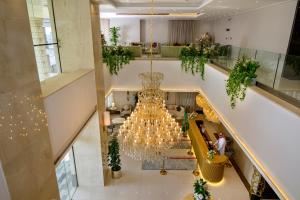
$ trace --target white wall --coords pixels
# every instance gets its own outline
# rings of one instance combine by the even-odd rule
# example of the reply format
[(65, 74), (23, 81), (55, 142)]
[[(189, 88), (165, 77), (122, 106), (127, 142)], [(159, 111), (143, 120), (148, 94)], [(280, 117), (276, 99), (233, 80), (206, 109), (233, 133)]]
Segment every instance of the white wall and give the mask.
[(109, 31), (110, 25), (109, 26), (110, 22), (109, 19), (101, 19), (100, 21), (100, 25), (101, 33), (104, 34), (105, 41), (108, 43), (109, 43), (110, 35)]
[[(169, 20), (167, 19), (154, 19), (152, 20), (153, 28), (153, 42), (166, 43), (168, 43), (169, 33)], [(151, 30), (151, 26), (150, 19), (146, 19), (142, 21), (141, 26), (141, 39), (143, 39), (142, 42), (150, 42), (151, 40), (151, 35), (150, 37)]]
[(196, 22), (195, 39), (200, 38), (200, 36), (207, 32), (211, 34), (212, 32), (213, 34), (213, 22), (211, 21), (207, 21), (197, 20)]
[(46, 112), (48, 116), (48, 126), (50, 137), (51, 144), (54, 157), (54, 160), (56, 160), (60, 154), (64, 151), (82, 127), (86, 122), (90, 116), (95, 110), (96, 102), (96, 94), (95, 81), (94, 70), (85, 75), (61, 89), (54, 93), (44, 98), (44, 103)]
[[(192, 92), (199, 89), (199, 85), (200, 75), (193, 76), (182, 71), (180, 62), (177, 60), (168, 61), (164, 61), (154, 60), (153, 63), (153, 71), (161, 72), (165, 75), (161, 88), (167, 91)], [(125, 65), (120, 71), (117, 76), (114, 75), (112, 76), (111, 85), (112, 88), (118, 91), (136, 91), (141, 89), (141, 81), (138, 77), (139, 73), (146, 72), (150, 72), (150, 60), (135, 60), (131, 61), (129, 65)]]
[[(226, 93), (225, 86), (225, 81), (229, 76), (208, 65), (205, 68), (205, 81), (201, 80), (199, 75), (192, 76), (192, 75), (182, 72), (181, 68), (180, 61), (172, 61), (154, 60), (153, 65), (154, 71), (163, 72), (165, 77), (161, 87), (169, 91), (189, 91), (202, 90), (206, 96), (218, 113), (226, 127), (242, 147), (252, 162), (255, 162), (260, 171), (269, 176), (265, 178), (274, 186), (270, 181), (271, 178), (277, 186), (278, 184), (290, 197), (290, 199), (300, 199), (300, 191), (298, 188), (300, 177), (300, 173), (296, 173), (300, 164), (300, 157), (296, 155), (300, 150), (298, 143), (300, 136), (298, 133), (300, 129), (300, 119), (298, 115), (284, 108), (260, 93), (256, 87), (248, 89), (246, 98), (244, 102), (238, 104), (234, 111), (230, 107), (229, 99)], [(112, 88), (124, 90), (137, 90), (141, 84), (137, 77), (140, 72), (144, 72), (149, 70), (149, 61), (137, 60), (125, 66), (119, 73), (118, 77), (112, 76)]]
[[(231, 21), (227, 18), (218, 20), (199, 23), (200, 25), (197, 32), (201, 33), (206, 32), (206, 30), (212, 29), (211, 33), (213, 33), (216, 42), (223, 44), (228, 44), (240, 47), (263, 50), (280, 53), (286, 53), (289, 41), (297, 1), (296, 0), (254, 10), (231, 17)], [(211, 24), (211, 28), (207, 27), (207, 24)], [(225, 30), (229, 28), (229, 33)]]
[(300, 178), (300, 174), (295, 172), (300, 162), (300, 157), (290, 152), (299, 152), (300, 150), (297, 140), (299, 140), (300, 121), (299, 116), (280, 106), (259, 93), (253, 88), (248, 89), (246, 98), (244, 102), (238, 104), (235, 109), (231, 109), (229, 105), (229, 100), (226, 93), (225, 86), (225, 81), (229, 76), (212, 67), (206, 66), (206, 81), (199, 81), (200, 88), (221, 117), (223, 122), (248, 155), (260, 170), (268, 174), (269, 178), (265, 176), (269, 183), (274, 186), (270, 181), (270, 177), (278, 185), (289, 195), (289, 199), (300, 199), (300, 192), (298, 188), (298, 181)]
[(124, 18), (112, 18), (114, 19), (110, 19), (110, 27), (120, 27), (120, 35), (121, 35), (120, 39), (120, 43), (123, 44), (128, 44), (132, 42), (140, 42), (140, 19)]

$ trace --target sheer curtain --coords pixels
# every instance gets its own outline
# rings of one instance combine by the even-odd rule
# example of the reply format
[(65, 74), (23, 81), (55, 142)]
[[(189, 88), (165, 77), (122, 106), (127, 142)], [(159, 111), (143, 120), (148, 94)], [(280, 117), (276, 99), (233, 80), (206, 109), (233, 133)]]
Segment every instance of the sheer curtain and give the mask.
[(176, 93), (175, 101), (176, 105), (184, 106), (187, 112), (191, 112), (195, 110), (196, 108), (196, 97), (197, 93), (191, 92), (180, 92)]
[(185, 44), (190, 43), (194, 41), (195, 31), (195, 21), (193, 20), (170, 20), (169, 23), (169, 43), (174, 43)]

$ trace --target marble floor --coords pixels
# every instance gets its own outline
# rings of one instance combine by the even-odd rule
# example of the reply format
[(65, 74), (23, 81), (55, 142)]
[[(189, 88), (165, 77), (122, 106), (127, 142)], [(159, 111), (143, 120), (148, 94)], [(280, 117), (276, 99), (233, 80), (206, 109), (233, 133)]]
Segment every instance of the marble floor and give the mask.
[[(72, 199), (75, 200), (141, 200), (182, 200), (186, 196), (193, 193), (193, 184), (196, 178), (193, 175), (191, 170), (169, 170), (167, 176), (161, 176), (158, 170), (141, 170), (141, 161), (135, 161), (122, 154), (121, 156), (122, 164), (122, 171), (123, 175), (120, 179), (110, 180), (109, 186), (102, 187), (98, 185), (91, 185), (87, 186), (79, 185), (77, 190)], [(213, 200), (245, 200), (249, 199), (247, 190), (240, 179), (234, 168), (226, 168), (225, 171), (224, 178), (221, 183), (215, 184), (208, 184), (208, 191), (212, 194)], [(86, 126), (91, 126), (98, 122), (98, 120), (92, 120)]]

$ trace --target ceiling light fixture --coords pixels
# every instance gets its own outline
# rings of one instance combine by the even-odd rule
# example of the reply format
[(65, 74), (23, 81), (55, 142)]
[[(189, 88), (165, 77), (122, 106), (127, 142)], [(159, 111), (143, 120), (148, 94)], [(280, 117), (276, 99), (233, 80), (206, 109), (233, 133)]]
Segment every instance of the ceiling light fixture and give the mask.
[[(160, 88), (160, 84), (163, 79), (163, 74), (158, 72), (153, 72), (153, 30), (152, 17), (150, 23), (150, 72), (140, 74), (139, 76), (142, 80), (142, 89), (138, 94), (138, 102), (135, 109), (120, 128), (118, 137), (120, 141), (121, 148), (127, 155), (136, 160), (153, 160), (161, 158), (165, 151), (173, 146), (178, 140), (181, 134), (181, 130), (178, 124), (165, 107), (164, 98), (164, 93)], [(154, 15), (153, 6), (151, 7), (151, 15)], [(166, 174), (166, 171), (161, 171), (162, 176)]]

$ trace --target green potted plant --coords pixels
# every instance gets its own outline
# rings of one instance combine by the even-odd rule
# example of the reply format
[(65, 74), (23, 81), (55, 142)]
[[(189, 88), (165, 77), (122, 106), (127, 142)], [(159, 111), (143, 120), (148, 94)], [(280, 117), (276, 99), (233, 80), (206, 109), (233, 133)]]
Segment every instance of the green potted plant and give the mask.
[(112, 46), (117, 46), (118, 44), (119, 39), (120, 35), (120, 33), (119, 35), (120, 27), (111, 27), (109, 31), (110, 31), (110, 37), (111, 35), (110, 40), (110, 41), (112, 44)]
[(187, 111), (186, 113), (185, 111), (184, 116), (182, 123), (182, 127), (183, 137), (187, 137), (187, 132), (189, 129), (189, 121)]
[(226, 91), (228, 95), (230, 98), (230, 104), (233, 109), (236, 105), (237, 99), (240, 99), (240, 102), (244, 100), (246, 95), (246, 91), (247, 87), (255, 82), (255, 78), (257, 77), (256, 72), (257, 68), (261, 67), (260, 66), (258, 62), (252, 59), (249, 59), (244, 56), (243, 57), (238, 59), (237, 63), (235, 64), (234, 69), (230, 72), (228, 80), (226, 82)]
[(112, 176), (112, 178), (120, 178), (122, 174), (121, 173), (121, 163), (119, 151), (119, 144), (116, 136), (113, 136), (109, 143), (108, 150), (108, 164), (111, 168)]
[(196, 182), (194, 184), (194, 199), (197, 200), (208, 200), (210, 197), (210, 193), (207, 191), (206, 186), (206, 182), (202, 179), (198, 179), (200, 180), (196, 180)]
[(120, 46), (118, 46), (118, 43), (120, 35), (119, 32), (120, 28), (118, 27), (114, 27), (110, 28), (110, 36), (111, 46), (103, 46), (102, 55), (104, 64), (105, 63), (106, 63), (109, 70), (110, 74), (114, 74), (117, 75), (119, 71), (125, 64), (129, 64), (130, 60), (134, 60), (134, 58), (133, 54), (128, 48)]

